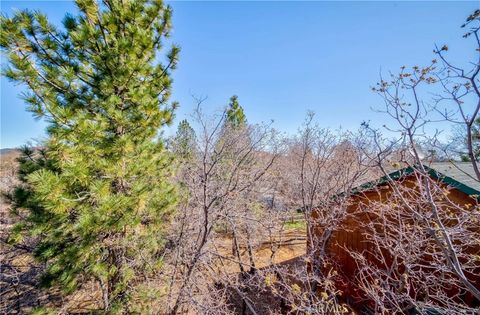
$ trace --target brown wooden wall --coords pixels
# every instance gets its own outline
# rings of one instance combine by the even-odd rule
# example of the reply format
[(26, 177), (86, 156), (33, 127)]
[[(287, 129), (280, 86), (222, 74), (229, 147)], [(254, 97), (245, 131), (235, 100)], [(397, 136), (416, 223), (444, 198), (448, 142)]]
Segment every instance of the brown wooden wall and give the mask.
[[(370, 253), (375, 252), (375, 247), (366, 239), (366, 234), (370, 233), (360, 226), (359, 222), (370, 222), (375, 217), (375, 213), (370, 210), (365, 211), (372, 203), (386, 203), (391, 202), (391, 198), (393, 191), (389, 184), (382, 187), (378, 187), (374, 190), (366, 191), (350, 197), (348, 201), (349, 205), (347, 209), (347, 214), (331, 235), (328, 241), (326, 248), (327, 255), (336, 266), (330, 265), (324, 268), (335, 268), (339, 275), (339, 279), (338, 285), (343, 292), (343, 296), (348, 296), (351, 302), (356, 303), (365, 303), (365, 297), (356, 284), (355, 278), (358, 273), (358, 269), (356, 261), (350, 254), (348, 250), (352, 250), (358, 253), (364, 252), (364, 256), (370, 262), (378, 267), (385, 268), (390, 267), (381, 265)], [(448, 199), (459, 205), (471, 204), (472, 206), (477, 202), (469, 196), (457, 190), (453, 189), (448, 192)], [(403, 187), (415, 188), (415, 178), (408, 177), (399, 182)], [(319, 225), (315, 225), (312, 229), (314, 236), (319, 236), (324, 231), (325, 227)], [(480, 288), (480, 266), (477, 273), (469, 278)], [(475, 248), (470, 248), (470, 253), (480, 255), (480, 245)], [(479, 303), (470, 296), (465, 299), (466, 304)], [(309, 242), (315, 244), (315, 240), (310, 238)], [(329, 211), (329, 209), (318, 209), (318, 211)], [(430, 259), (426, 256), (422, 258), (427, 261)], [(319, 214), (312, 213), (314, 218)], [(387, 265), (393, 262), (387, 260)], [(477, 223), (476, 228), (480, 229)]]

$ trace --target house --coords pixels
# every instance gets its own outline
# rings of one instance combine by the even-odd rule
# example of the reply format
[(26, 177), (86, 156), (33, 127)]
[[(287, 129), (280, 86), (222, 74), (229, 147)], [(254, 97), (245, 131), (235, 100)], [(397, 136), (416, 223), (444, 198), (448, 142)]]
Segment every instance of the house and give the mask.
[[(388, 290), (395, 292), (396, 296), (427, 303), (433, 293), (437, 298), (436, 304), (448, 309), (452, 303), (459, 305), (480, 306), (480, 301), (472, 295), (454, 273), (450, 271), (444, 252), (438, 242), (443, 242), (439, 223), (443, 224), (451, 237), (452, 245), (458, 253), (458, 258), (464, 269), (464, 273), (469, 282), (480, 290), (480, 210), (478, 203), (480, 196), (480, 182), (476, 180), (471, 163), (442, 162), (422, 166), (405, 167), (373, 181), (362, 184), (348, 192), (337, 195), (338, 205), (332, 204), (321, 206), (312, 213), (312, 226), (309, 236), (310, 250), (313, 257), (324, 255), (314, 261), (325, 274), (336, 274), (334, 280), (341, 291), (341, 297), (357, 309), (375, 309), (375, 301), (381, 300), (386, 303), (404, 303), (398, 298), (389, 302)], [(333, 211), (339, 211), (336, 221), (325, 226), (318, 222), (327, 222), (318, 218)], [(377, 290), (371, 290), (375, 285)]]

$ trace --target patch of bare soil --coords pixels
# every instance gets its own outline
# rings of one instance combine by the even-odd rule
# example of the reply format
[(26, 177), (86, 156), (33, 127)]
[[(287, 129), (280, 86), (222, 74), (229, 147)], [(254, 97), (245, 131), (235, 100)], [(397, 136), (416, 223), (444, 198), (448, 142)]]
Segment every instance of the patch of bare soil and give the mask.
[[(306, 251), (306, 234), (304, 231), (295, 229), (290, 229), (275, 238), (271, 241), (264, 241), (254, 252), (254, 260), (256, 269), (261, 269), (273, 265), (280, 264), (301, 256), (305, 255)], [(232, 238), (228, 235), (218, 236), (215, 242), (219, 253), (226, 258), (226, 262), (231, 261), (227, 268), (227, 272), (236, 273), (240, 272), (238, 264), (238, 259), (232, 254)], [(240, 255), (245, 268), (249, 268), (249, 260), (246, 246), (240, 245)]]
[[(293, 275), (288, 279), (280, 279), (283, 283), (292, 285), (297, 282), (302, 287), (296, 276), (306, 271), (306, 263), (305, 259), (306, 249), (306, 233), (305, 229), (292, 228), (286, 230), (269, 241), (264, 241), (254, 252), (255, 272), (242, 275), (239, 268), (238, 259), (232, 252), (232, 238), (226, 235), (217, 237), (216, 246), (218, 253), (224, 257), (222, 268), (236, 278), (237, 285), (229, 289), (229, 303), (232, 314), (287, 314), (291, 309), (288, 302), (279, 298), (278, 292), (273, 292), (272, 287), (265, 284), (265, 279), (273, 277), (281, 277), (281, 275)], [(240, 258), (245, 270), (249, 270), (250, 266), (247, 248), (240, 246), (241, 252)], [(243, 301), (248, 300), (248, 305)]]

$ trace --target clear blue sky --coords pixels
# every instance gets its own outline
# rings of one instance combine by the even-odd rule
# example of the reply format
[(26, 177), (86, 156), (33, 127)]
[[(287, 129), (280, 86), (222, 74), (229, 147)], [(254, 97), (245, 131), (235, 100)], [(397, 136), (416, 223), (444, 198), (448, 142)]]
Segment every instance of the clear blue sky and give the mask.
[[(254, 123), (273, 119), (275, 128), (289, 133), (294, 132), (302, 122), (308, 110), (315, 110), (320, 123), (326, 127), (356, 129), (363, 120), (371, 120), (372, 124), (383, 125), (385, 117), (370, 109), (382, 105), (381, 99), (369, 90), (378, 80), (380, 71), (396, 70), (403, 65), (427, 64), (433, 57), (432, 51), (435, 43), (449, 45), (451, 57), (466, 60), (474, 55), (470, 41), (463, 39), (461, 25), (469, 13), (480, 6), (479, 2), (443, 2), (170, 2), (174, 10), (172, 39), (182, 47), (178, 69), (174, 73), (173, 98), (181, 103), (175, 123), (189, 115), (194, 107), (191, 95), (209, 96), (205, 106), (212, 111), (226, 105), (231, 94), (237, 94), (249, 121)], [(45, 124), (34, 120), (17, 97), (23, 89), (1, 78), (1, 147), (16, 147), (33, 138), (40, 138), (44, 133)], [(14, 8), (38, 9), (50, 16), (52, 22), (59, 23), (66, 12), (75, 12), (74, 3), (65, 1), (1, 1), (1, 12), (10, 15)]]

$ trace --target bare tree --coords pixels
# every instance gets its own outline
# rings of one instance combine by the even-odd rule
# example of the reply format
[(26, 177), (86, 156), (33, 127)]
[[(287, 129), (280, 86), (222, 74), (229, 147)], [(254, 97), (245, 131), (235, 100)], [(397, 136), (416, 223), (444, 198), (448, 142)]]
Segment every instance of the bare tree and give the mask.
[[(475, 122), (479, 118), (480, 104), (480, 39), (479, 35), (480, 27), (480, 10), (477, 10), (468, 17), (466, 23), (461, 27), (468, 27), (469, 31), (463, 36), (466, 38), (473, 38), (475, 50), (476, 59), (470, 62), (467, 66), (457, 65), (448, 59), (446, 55), (449, 48), (445, 44), (441, 48), (436, 47), (434, 52), (439, 57), (442, 62), (442, 68), (437, 71), (435, 77), (442, 87), (443, 93), (439, 93), (436, 98), (438, 111), (449, 121), (462, 126), (465, 131), (464, 137), (468, 157), (471, 162), (477, 178), (480, 182), (480, 171), (478, 163), (478, 156), (476, 156), (474, 148), (474, 142), (478, 140), (474, 132)], [(453, 103), (453, 107), (449, 104)]]
[(306, 255), (293, 265), (272, 265), (263, 276), (263, 282), (291, 311), (315, 314), (348, 313), (350, 309), (344, 304), (347, 300), (337, 285), (338, 276), (335, 270), (336, 262), (329, 258), (326, 246), (333, 232), (343, 228), (342, 223), (346, 216), (347, 203), (345, 202), (349, 191), (359, 182), (371, 177), (373, 169), (368, 167), (368, 156), (363, 153), (370, 144), (364, 134), (344, 133), (336, 133), (322, 128), (315, 122), (313, 113), (309, 113), (304, 124), (300, 129), (296, 137), (289, 141), (289, 149), (286, 155), (280, 158), (279, 164), (283, 171), (279, 177), (280, 189), (290, 205), (296, 205), (297, 209), (303, 213), (308, 239)]
[(389, 81), (382, 80), (375, 89), (382, 97), (385, 102), (385, 112), (391, 116), (397, 126), (389, 129), (400, 133), (397, 143), (404, 147), (401, 163), (410, 167), (413, 172), (400, 181), (389, 177), (389, 160), (394, 146), (384, 142), (378, 132), (367, 126), (376, 147), (376, 153), (371, 156), (376, 165), (388, 179), (386, 186), (375, 193), (382, 196), (379, 200), (367, 197), (356, 199), (351, 216), (357, 219), (357, 224), (369, 246), (361, 251), (345, 247), (358, 266), (357, 283), (369, 298), (375, 311), (384, 314), (395, 312), (405, 313), (415, 309), (422, 312), (434, 309), (450, 312), (476, 312), (469, 306), (468, 299), (480, 299), (480, 291), (476, 284), (479, 280), (480, 263), (477, 258), (479, 231), (478, 226), (479, 214), (476, 199), (462, 196), (454, 196), (455, 191), (438, 180), (439, 175), (424, 165), (423, 157), (416, 144), (424, 135), (424, 126), (429, 123), (428, 110), (419, 96), (419, 86), (435, 82), (432, 72), (433, 65), (425, 68), (414, 67), (411, 72), (401, 71), (399, 75), (392, 75)]
[(229, 312), (225, 308), (232, 290), (243, 299), (243, 305), (254, 312), (253, 308), (246, 297), (245, 292), (247, 274), (254, 274), (256, 270), (254, 249), (263, 238), (261, 234), (268, 234), (270, 218), (260, 211), (256, 211), (261, 205), (261, 198), (270, 188), (270, 184), (264, 180), (269, 170), (279, 154), (280, 147), (276, 141), (276, 133), (267, 125), (249, 125), (239, 128), (232, 128), (225, 123), (225, 112), (215, 117), (206, 117), (201, 110), (201, 99), (193, 116), (196, 129), (197, 140), (194, 157), (183, 165), (179, 175), (185, 188), (184, 199), (173, 228), (171, 270), (168, 296), (169, 314), (175, 314), (188, 308), (197, 310), (208, 309), (213, 313)]

